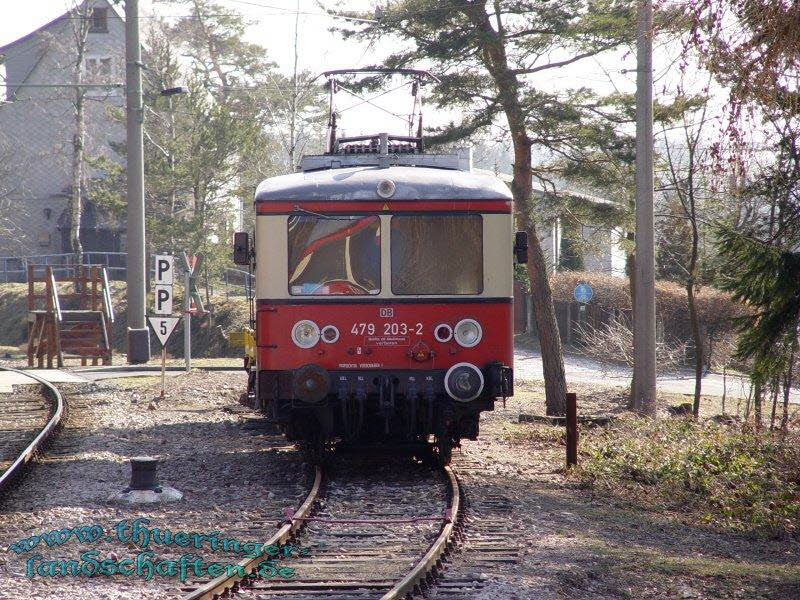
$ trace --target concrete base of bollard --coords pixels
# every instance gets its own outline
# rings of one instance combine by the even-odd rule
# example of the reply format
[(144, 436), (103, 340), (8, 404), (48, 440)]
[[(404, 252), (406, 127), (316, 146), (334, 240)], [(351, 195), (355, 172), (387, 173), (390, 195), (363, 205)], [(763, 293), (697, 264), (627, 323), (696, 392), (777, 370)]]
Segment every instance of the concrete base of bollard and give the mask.
[(108, 498), (108, 502), (116, 504), (139, 504), (162, 503), (176, 502), (182, 499), (183, 493), (169, 486), (161, 486), (161, 493), (151, 490), (130, 490), (117, 493)]

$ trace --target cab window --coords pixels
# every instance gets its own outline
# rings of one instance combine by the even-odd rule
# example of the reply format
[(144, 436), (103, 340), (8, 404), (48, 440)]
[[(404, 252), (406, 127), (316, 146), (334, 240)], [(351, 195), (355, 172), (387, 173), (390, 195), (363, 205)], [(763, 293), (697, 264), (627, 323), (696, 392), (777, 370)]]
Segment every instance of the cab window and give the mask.
[(294, 296), (367, 295), (379, 295), (381, 286), (380, 273), (381, 248), (380, 221), (377, 216), (360, 216), (328, 217), (303, 215), (289, 217), (288, 224), (289, 293)]
[(477, 215), (396, 215), (391, 218), (391, 281), (393, 293), (399, 295), (477, 295), (483, 292), (483, 234), (482, 217)]

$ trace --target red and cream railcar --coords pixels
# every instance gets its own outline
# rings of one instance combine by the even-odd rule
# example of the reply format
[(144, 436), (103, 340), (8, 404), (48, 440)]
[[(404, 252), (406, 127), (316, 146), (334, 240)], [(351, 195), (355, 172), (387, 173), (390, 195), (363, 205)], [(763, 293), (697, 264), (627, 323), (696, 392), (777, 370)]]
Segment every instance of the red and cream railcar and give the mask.
[[(410, 69), (353, 69), (326, 72), (331, 92), (328, 147), (325, 155), (303, 157), (298, 173), (264, 180), (255, 193), (256, 225), (252, 250), (245, 234), (237, 235), (236, 262), (254, 264), (256, 279), (255, 308), (255, 352), (248, 362), (251, 373), (250, 400), (290, 437), (316, 453), (336, 441), (415, 445), (432, 441), (441, 461), (448, 462), (451, 450), (462, 438), (476, 439), (481, 411), (492, 410), (495, 399), (513, 395), (513, 291), (512, 287), (513, 255), (524, 262), (528, 244), (523, 234), (513, 234), (511, 194), (505, 184), (493, 176), (475, 173), (463, 155), (424, 154), (420, 89), (426, 82), (439, 80), (427, 72)], [(335, 98), (339, 77), (366, 74), (381, 76), (403, 75), (412, 78), (413, 114), (419, 114), (416, 136), (376, 135), (338, 138)]]
[(432, 435), (443, 461), (461, 438), (476, 439), (480, 411), (492, 409), (495, 399), (513, 395), (512, 267), (514, 244), (511, 197), (506, 185), (497, 178), (454, 169), (419, 166), (354, 166), (337, 168), (335, 160), (330, 167), (268, 179), (259, 186), (255, 198), (256, 345), (255, 402), (294, 439), (315, 446), (339, 440), (395, 443), (428, 441)]

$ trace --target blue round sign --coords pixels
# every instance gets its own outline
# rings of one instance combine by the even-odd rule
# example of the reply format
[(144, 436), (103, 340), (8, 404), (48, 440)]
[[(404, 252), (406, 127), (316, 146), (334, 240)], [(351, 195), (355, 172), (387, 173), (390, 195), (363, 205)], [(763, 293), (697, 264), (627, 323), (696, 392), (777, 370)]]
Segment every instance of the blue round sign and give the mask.
[(574, 291), (574, 296), (575, 300), (579, 302), (584, 304), (588, 303), (591, 299), (593, 295), (593, 290), (588, 284), (582, 283), (577, 285)]

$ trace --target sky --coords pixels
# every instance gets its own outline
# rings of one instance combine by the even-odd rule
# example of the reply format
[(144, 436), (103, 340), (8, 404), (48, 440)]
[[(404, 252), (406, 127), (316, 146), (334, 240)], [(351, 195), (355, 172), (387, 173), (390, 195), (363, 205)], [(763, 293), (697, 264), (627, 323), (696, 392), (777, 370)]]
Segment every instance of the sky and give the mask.
[[(314, 73), (332, 69), (365, 66), (375, 61), (374, 50), (364, 45), (343, 42), (338, 36), (327, 30), (335, 21), (320, 9), (315, 0), (217, 0), (220, 4), (244, 15), (253, 24), (248, 30), (246, 39), (266, 47), (269, 58), (278, 64), (283, 72), (290, 73), (293, 67), (295, 27), (296, 23), (300, 50), (299, 69), (306, 69)], [(0, 46), (20, 38), (64, 13), (74, 2), (70, 0), (31, 0), (25, 3), (18, 0), (0, 0)], [(365, 123), (375, 132), (375, 128), (405, 134), (403, 122), (376, 109), (359, 110), (358, 120), (343, 118), (342, 127), (349, 136), (364, 133), (358, 128)], [(155, 14), (172, 19), (189, 13), (179, 7), (161, 5), (151, 0), (140, 0), (140, 14), (146, 18)], [(395, 112), (411, 112), (411, 96), (406, 93), (386, 96), (384, 107), (394, 104)], [(370, 0), (348, 0), (341, 5), (348, 10), (372, 10)], [(359, 101), (339, 93), (342, 108)], [(298, 7), (301, 15), (294, 14)]]
[[(300, 53), (299, 67), (314, 72), (339, 68), (364, 66), (377, 61), (381, 49), (354, 42), (346, 42), (327, 30), (335, 21), (321, 10), (316, 0), (217, 0), (220, 4), (245, 15), (254, 24), (248, 29), (247, 39), (265, 46), (270, 59), (277, 63), (282, 71), (288, 73), (292, 70), (295, 22), (298, 30)], [(588, 86), (602, 93), (618, 90), (629, 92), (633, 91), (635, 73), (626, 71), (635, 69), (635, 56), (631, 53), (618, 53), (601, 60), (587, 59), (573, 66), (548, 73), (537, 82), (543, 89)], [(73, 0), (0, 0), (0, 46), (19, 38), (66, 12)], [(355, 135), (385, 130), (395, 133), (406, 133), (402, 122), (375, 109), (346, 112), (341, 124), (346, 134)], [(152, 0), (140, 0), (140, 12), (146, 18), (156, 12), (161, 16), (175, 19), (188, 11), (179, 7), (163, 5)], [(401, 94), (388, 95), (380, 101), (395, 112), (408, 113), (411, 108), (411, 99), (405, 88)], [(454, 114), (437, 112), (430, 106), (425, 112), (427, 125), (442, 123), (453, 118)], [(346, 9), (371, 11), (372, 0), (346, 0), (340, 5)], [(359, 101), (340, 94), (342, 108)], [(667, 64), (668, 57), (660, 55), (656, 49), (656, 64)], [(341, 3), (331, 0), (324, 0), (323, 4), (333, 6)], [(358, 119), (346, 118), (355, 113)], [(299, 8), (299, 16), (294, 13)]]

